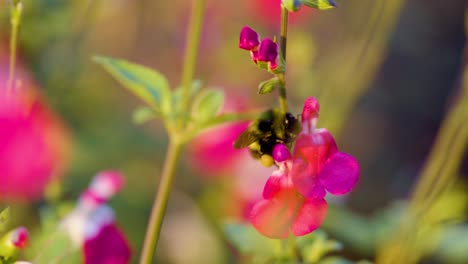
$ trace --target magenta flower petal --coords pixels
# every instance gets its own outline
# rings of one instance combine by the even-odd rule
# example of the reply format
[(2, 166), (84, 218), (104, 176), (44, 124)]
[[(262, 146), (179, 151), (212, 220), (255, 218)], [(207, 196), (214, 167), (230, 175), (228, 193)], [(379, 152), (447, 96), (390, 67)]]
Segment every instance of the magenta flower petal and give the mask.
[(292, 187), (290, 183), (288, 184), (287, 174), (286, 176), (285, 172), (279, 171), (275, 171), (268, 179), (264, 187), (263, 194), (263, 198), (266, 199), (270, 199), (272, 198), (285, 188), (289, 188)]
[(323, 198), (326, 194), (325, 190), (318, 178), (318, 172), (315, 165), (306, 162), (300, 159), (296, 159), (293, 164), (290, 173), (294, 186), (298, 192), (308, 198)]
[(274, 42), (269, 38), (264, 38), (260, 44), (257, 57), (258, 61), (266, 62), (270, 62), (272, 65), (276, 65), (276, 60), (278, 56), (278, 47), (276, 43)]
[(319, 176), (321, 182), (328, 192), (335, 195), (341, 195), (349, 192), (354, 187), (358, 180), (359, 176), (359, 167), (358, 162), (355, 158), (348, 154), (342, 152), (338, 152), (324, 164)]
[(255, 204), (251, 212), (250, 216), (250, 220), (252, 224), (257, 230), (257, 231), (266, 236), (272, 238), (279, 238), (283, 239), (288, 237), (289, 233), (290, 224), (291, 224), (292, 215), (287, 214), (287, 210), (283, 210), (287, 207), (280, 201), (274, 200), (262, 200)]
[(246, 27), (243, 27), (240, 34), (239, 47), (240, 48), (246, 50), (250, 50), (248, 51), (254, 50), (258, 47), (260, 43), (260, 39), (258, 33), (249, 27), (245, 26)]
[(127, 242), (125, 238), (119, 229), (113, 224), (105, 225), (95, 237), (86, 241), (84, 245), (84, 264), (125, 264), (129, 263), (131, 252)]
[(291, 229), (292, 233), (296, 236), (306, 235), (312, 232), (317, 229), (321, 225), (325, 218), (327, 211), (327, 202), (323, 199), (306, 199), (295, 220), (292, 224)]
[(313, 97), (308, 97), (310, 98), (307, 98), (304, 104), (303, 109), (301, 116), (303, 122), (309, 120), (313, 118), (317, 118), (319, 116), (320, 106), (320, 105), (317, 99)]
[(314, 166), (317, 172), (327, 159), (339, 151), (335, 141), (333, 137), (329, 131), (323, 128), (320, 129), (316, 129), (313, 134), (309, 134), (301, 133), (298, 137), (295, 147), (294, 152), (294, 159), (299, 158), (304, 160), (308, 162)]

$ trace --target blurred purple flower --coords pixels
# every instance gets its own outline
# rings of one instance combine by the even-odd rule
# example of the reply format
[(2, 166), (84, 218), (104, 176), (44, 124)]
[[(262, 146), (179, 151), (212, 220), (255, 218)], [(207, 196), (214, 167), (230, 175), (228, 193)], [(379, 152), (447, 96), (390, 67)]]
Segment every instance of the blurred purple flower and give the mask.
[(82, 193), (75, 209), (62, 221), (61, 226), (69, 235), (74, 244), (82, 248), (84, 257), (84, 264), (128, 264), (131, 256), (131, 250), (125, 237), (116, 225), (113, 210), (106, 203), (109, 199), (121, 189), (123, 185), (123, 177), (119, 172), (113, 171), (104, 171), (97, 174), (91, 183), (88, 189)]

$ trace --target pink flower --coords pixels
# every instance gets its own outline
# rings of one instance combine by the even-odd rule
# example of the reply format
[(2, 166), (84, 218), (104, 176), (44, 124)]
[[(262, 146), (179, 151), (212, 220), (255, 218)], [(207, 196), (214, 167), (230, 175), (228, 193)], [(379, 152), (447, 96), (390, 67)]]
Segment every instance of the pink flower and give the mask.
[(62, 221), (61, 226), (69, 235), (75, 246), (82, 248), (84, 257), (84, 264), (124, 264), (129, 263), (131, 252), (130, 248), (126, 239), (115, 223), (115, 217), (112, 208), (105, 203), (123, 187), (123, 179), (121, 174), (115, 171), (104, 171), (97, 174), (91, 183), (88, 189), (82, 193), (75, 209)]
[[(281, 0), (253, 0), (255, 1), (247, 0), (247, 7), (250, 13), (250, 17), (257, 18), (258, 22), (260, 22), (269, 27), (273, 29), (277, 29), (280, 25), (281, 9)], [(304, 24), (304, 22), (309, 21), (313, 14), (314, 10), (310, 8), (302, 8), (300, 12), (289, 13), (289, 20), (292, 25)]]
[(325, 218), (328, 205), (324, 199), (327, 191), (332, 194), (339, 195), (349, 192), (357, 182), (359, 173), (359, 168), (357, 160), (348, 154), (339, 151), (332, 135), (325, 129), (316, 129), (315, 125), (318, 118), (319, 104), (315, 98), (307, 98), (302, 114), (302, 123), (303, 131), (299, 134), (295, 143), (294, 152), (292, 157), (285, 145), (279, 144), (274, 147), (273, 156), (279, 167), (268, 179), (264, 188), (263, 195), (264, 199), (255, 204), (251, 212), (250, 221), (257, 230), (264, 235), (273, 238), (285, 238), (291, 233), (297, 236), (306, 235), (319, 227)]
[(16, 71), (16, 85), (14, 93), (7, 94), (6, 89), (8, 78), (9, 67), (7, 50), (0, 43), (0, 169), (1, 173), (0, 200), (10, 199), (25, 201), (37, 200), (41, 198), (47, 184), (52, 180), (60, 177), (67, 166), (70, 150), (70, 138), (67, 130), (53, 112), (45, 104), (38, 92), (37, 85), (19, 61)]
[(0, 86), (0, 170), (2, 174), (0, 189), (0, 199), (33, 200), (41, 197), (46, 186), (52, 179), (61, 175), (68, 156), (68, 136), (65, 130), (55, 116), (44, 105), (37, 96), (31, 95), (30, 91), (21, 91), (14, 94), (7, 95), (3, 86)]
[[(195, 138), (190, 144), (188, 148), (189, 160), (189, 165), (198, 171), (202, 176), (209, 177), (221, 176), (222, 174), (231, 170), (235, 167), (238, 160), (242, 157), (245, 150), (234, 149), (233, 144), (236, 139), (248, 126), (248, 121), (241, 122), (237, 122), (225, 124), (208, 129)], [(227, 94), (222, 111), (222, 113), (241, 111), (245, 109), (247, 99), (235, 94)]]
[(339, 151), (333, 136), (324, 128), (318, 129), (314, 128), (318, 118), (319, 104), (315, 98), (308, 98), (304, 107), (302, 115), (302, 121), (303, 131), (299, 134), (295, 144), (291, 174), (293, 183), (296, 189), (303, 195), (310, 198), (323, 198), (327, 191), (335, 195), (340, 195), (350, 192), (357, 182), (359, 174), (359, 166), (357, 160), (350, 155)]
[(307, 198), (298, 193), (292, 183), (287, 163), (282, 163), (279, 170), (273, 173), (268, 180), (265, 186), (263, 194), (264, 199), (256, 203), (253, 208), (250, 215), (250, 220), (254, 227), (262, 234), (271, 238), (287, 238), (291, 232), (295, 236), (306, 235), (319, 227), (325, 218), (327, 209), (327, 203), (323, 198), (319, 199), (315, 199)]

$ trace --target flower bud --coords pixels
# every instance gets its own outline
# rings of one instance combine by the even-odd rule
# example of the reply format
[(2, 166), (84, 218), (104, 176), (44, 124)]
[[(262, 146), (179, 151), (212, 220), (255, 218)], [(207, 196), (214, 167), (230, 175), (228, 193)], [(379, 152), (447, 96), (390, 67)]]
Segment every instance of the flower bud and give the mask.
[(278, 55), (278, 45), (269, 38), (264, 38), (260, 44), (258, 53), (257, 58), (258, 61), (263, 62), (268, 62), (269, 66), (270, 69), (274, 70), (277, 66), (277, 62), (276, 62)]
[(303, 127), (309, 129), (307, 130), (311, 130), (316, 127), (315, 126), (319, 115), (320, 107), (319, 103), (317, 99), (313, 97), (308, 97), (310, 98), (307, 98), (304, 104), (303, 110), (301, 115)]
[(287, 10), (291, 12), (295, 12), (300, 10), (302, 6), (302, 0), (282, 0), (282, 6), (286, 8)]
[(260, 43), (260, 39), (258, 33), (249, 27), (246, 26), (241, 30), (239, 44), (239, 48), (251, 51), (256, 50)]
[(288, 148), (283, 144), (276, 144), (274, 148), (273, 149), (272, 155), (274, 160), (278, 162), (282, 162), (287, 160), (291, 158), (291, 155)]

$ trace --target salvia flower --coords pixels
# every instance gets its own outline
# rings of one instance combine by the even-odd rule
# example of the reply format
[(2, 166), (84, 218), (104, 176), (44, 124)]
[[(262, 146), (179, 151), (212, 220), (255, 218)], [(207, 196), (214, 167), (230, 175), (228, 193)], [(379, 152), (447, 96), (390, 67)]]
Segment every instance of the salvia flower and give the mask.
[(263, 191), (263, 199), (255, 204), (251, 212), (250, 220), (255, 228), (264, 235), (273, 238), (285, 238), (291, 233), (297, 236), (306, 235), (319, 227), (325, 218), (328, 205), (324, 199), (326, 192), (336, 195), (344, 194), (350, 191), (358, 181), (359, 169), (357, 160), (348, 154), (339, 151), (332, 135), (324, 128), (319, 129), (315, 128), (318, 117), (319, 105), (316, 99), (311, 97), (307, 99), (302, 112), (302, 131), (298, 136), (295, 143), (293, 155), (290, 155), (288, 148), (282, 144), (277, 144), (273, 150), (273, 156), (279, 168), (268, 178)]
[(317, 229), (321, 224), (325, 217), (327, 209), (327, 203), (323, 198), (319, 199), (305, 197), (298, 192), (293, 184), (289, 170), (290, 162), (284, 162), (279, 165), (279, 170), (275, 171), (269, 178), (264, 188), (263, 195), (264, 199), (256, 203), (253, 208), (250, 215), (250, 221), (257, 230), (264, 235), (271, 238), (279, 238), (283, 239), (288, 237), (290, 233), (296, 236), (300, 236), (305, 235)]
[(115, 171), (104, 171), (97, 174), (91, 183), (88, 189), (82, 193), (76, 207), (61, 223), (61, 228), (67, 232), (74, 245), (82, 248), (84, 257), (84, 264), (125, 264), (129, 262), (131, 253), (129, 245), (123, 234), (116, 225), (113, 210), (106, 203), (109, 199), (121, 189), (123, 185), (123, 179), (121, 174)]
[(297, 190), (303, 195), (310, 198), (323, 198), (327, 192), (336, 195), (341, 195), (351, 191), (358, 179), (359, 173), (359, 166), (357, 160), (350, 155), (339, 151), (333, 136), (325, 128), (315, 129), (315, 124), (318, 117), (319, 104), (315, 98), (308, 98), (302, 113), (303, 118), (302, 120), (303, 130), (298, 136), (295, 145), (293, 156), (293, 161), (291, 170), (292, 180)]

